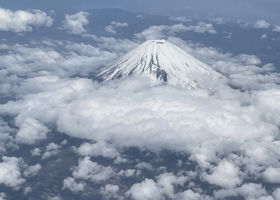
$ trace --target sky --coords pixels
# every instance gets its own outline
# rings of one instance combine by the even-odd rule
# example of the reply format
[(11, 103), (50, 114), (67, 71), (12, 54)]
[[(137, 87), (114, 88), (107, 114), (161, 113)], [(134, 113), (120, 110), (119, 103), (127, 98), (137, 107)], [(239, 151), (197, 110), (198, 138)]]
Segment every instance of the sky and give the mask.
[(33, 8), (63, 10), (99, 8), (119, 8), (132, 11), (143, 12), (153, 14), (177, 16), (175, 15), (186, 16), (190, 16), (200, 18), (218, 17), (240, 19), (251, 21), (261, 18), (265, 19), (275, 24), (279, 23), (280, 16), (279, 11), (280, 5), (280, 1), (276, 0), (237, 0), (233, 1), (229, 0), (160, 0), (103, 0), (102, 1), (98, 0), (62, 0), (58, 1), (52, 0), (47, 1), (41, 0), (15, 0), (11, 1), (7, 0), (1, 0), (0, 5), (2, 5), (11, 8)]

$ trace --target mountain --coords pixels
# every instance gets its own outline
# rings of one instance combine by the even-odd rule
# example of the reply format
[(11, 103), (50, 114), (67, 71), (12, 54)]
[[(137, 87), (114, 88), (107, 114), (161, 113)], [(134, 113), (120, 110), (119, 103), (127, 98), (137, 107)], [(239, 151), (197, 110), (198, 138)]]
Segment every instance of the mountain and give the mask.
[(190, 89), (201, 88), (208, 88), (215, 81), (224, 77), (209, 66), (190, 55), (178, 47), (164, 40), (149, 40), (125, 55), (114, 64), (100, 73), (98, 77), (103, 80), (109, 80), (126, 77), (130, 75), (140, 75), (147, 76), (154, 80), (158, 80), (172, 85), (185, 87)]

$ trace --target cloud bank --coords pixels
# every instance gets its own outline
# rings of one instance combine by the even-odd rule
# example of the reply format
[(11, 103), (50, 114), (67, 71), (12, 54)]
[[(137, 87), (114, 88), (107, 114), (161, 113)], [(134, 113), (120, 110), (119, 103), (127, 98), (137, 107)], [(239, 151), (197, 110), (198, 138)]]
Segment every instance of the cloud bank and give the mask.
[[(4, 153), (22, 143), (30, 147), (29, 154), (43, 162), (59, 161), (58, 157), (63, 153), (66, 142), (48, 141), (49, 135), (64, 136), (82, 139), (83, 142), (71, 148), (77, 158), (77, 162), (69, 166), (69, 174), (61, 180), (61, 189), (77, 194), (90, 190), (92, 185), (98, 185), (98, 192), (106, 198), (159, 199), (169, 198), (174, 199), (222, 199), (228, 197), (243, 197), (247, 199), (279, 198), (279, 174), (280, 163), (278, 159), (279, 155), (280, 96), (279, 73), (275, 72), (273, 64), (264, 64), (257, 56), (244, 54), (236, 55), (222, 52), (214, 48), (182, 40), (176, 37), (176, 33), (183, 31), (205, 32), (214, 33), (212, 25), (199, 24), (190, 28), (181, 24), (175, 25), (154, 26), (135, 34), (134, 40), (119, 39), (86, 33), (87, 14), (79, 13), (68, 17), (69, 21), (67, 31), (95, 41), (95, 45), (67, 41), (47, 40), (31, 44), (8, 44), (3, 42), (0, 46), (2, 52), (0, 62), (1, 97), (5, 97), (0, 107), (0, 130), (5, 134), (1, 134), (0, 150)], [(200, 89), (189, 91), (153, 81), (142, 77), (133, 77), (101, 83), (94, 80), (94, 74), (98, 69), (143, 41), (154, 37), (166, 39), (208, 64), (228, 78), (224, 82), (212, 83), (215, 89), (211, 91)], [(26, 183), (27, 179), (40, 173), (44, 165), (37, 163), (28, 165), (22, 163), (22, 158), (3, 156), (0, 162), (0, 183), (15, 190)], [(162, 151), (183, 155), (186, 160), (181, 160), (176, 163), (177, 171), (168, 171), (166, 166), (153, 166), (154, 162), (161, 160), (160, 155)], [(158, 160), (135, 160), (124, 153), (128, 148), (136, 148), (140, 151), (158, 155)], [(130, 178), (134, 180), (128, 188), (121, 185), (121, 178)], [(193, 164), (193, 170), (184, 168), (189, 163)], [(275, 184), (273, 189), (265, 188), (266, 184)], [(112, 165), (98, 163), (101, 158)], [(211, 192), (203, 190), (203, 185), (211, 188)], [(153, 176), (145, 177), (147, 172), (155, 172)], [(117, 166), (126, 166), (122, 170)], [(37, 147), (38, 142), (43, 146)], [(7, 117), (12, 120), (6, 121)]]
[(53, 19), (44, 12), (40, 10), (26, 10), (28, 11), (22, 10), (18, 10), (14, 12), (8, 9), (0, 8), (0, 31), (24, 32), (28, 32), (32, 31), (35, 26), (35, 28), (40, 27), (51, 27), (53, 23)]

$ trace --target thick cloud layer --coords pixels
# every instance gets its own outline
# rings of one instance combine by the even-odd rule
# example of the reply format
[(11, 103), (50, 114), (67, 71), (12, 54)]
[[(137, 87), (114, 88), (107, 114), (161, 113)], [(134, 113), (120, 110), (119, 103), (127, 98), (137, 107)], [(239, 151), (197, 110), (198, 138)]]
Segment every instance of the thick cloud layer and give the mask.
[[(279, 75), (272, 72), (270, 68), (260, 68), (254, 65), (261, 62), (253, 56), (242, 55), (235, 57), (220, 53), (213, 49), (204, 47), (188, 47), (197, 54), (207, 52), (212, 52), (215, 58), (208, 60), (212, 65), (228, 76), (229, 82), (221, 85), (217, 85), (215, 93), (210, 96), (207, 91), (199, 90), (192, 92), (166, 85), (162, 85), (143, 78), (132, 77), (126, 80), (118, 80), (102, 84), (95, 83), (89, 79), (76, 78), (72, 79), (46, 75), (25, 79), (14, 91), (20, 91), (21, 98), (16, 101), (11, 101), (1, 106), (1, 113), (15, 117), (17, 124), (21, 124), (16, 138), (21, 138), (21, 142), (27, 141), (32, 143), (38, 139), (45, 139), (42, 131), (47, 124), (57, 127), (58, 131), (75, 137), (98, 141), (98, 144), (84, 144), (76, 150), (80, 155), (99, 155), (115, 159), (119, 155), (103, 142), (110, 142), (117, 148), (129, 147), (134, 146), (155, 151), (166, 149), (173, 151), (181, 151), (190, 154), (192, 160), (196, 162), (204, 172), (200, 175), (202, 180), (215, 185), (226, 188), (233, 188), (242, 185), (244, 179), (251, 178), (261, 178), (266, 182), (275, 182), (280, 164), (275, 158), (279, 156), (279, 141), (279, 105), (280, 91), (277, 85), (278, 79), (267, 78)], [(112, 169), (100, 167), (96, 164), (86, 159), (80, 162), (73, 172), (74, 177), (80, 179), (105, 180), (114, 173)], [(69, 178), (64, 181), (64, 187), (74, 191), (81, 191), (84, 185)], [(247, 75), (243, 71), (245, 66), (250, 71), (248, 78), (254, 75), (265, 81), (255, 82), (254, 87), (248, 83)], [(48, 147), (42, 158), (46, 159), (60, 150), (53, 144)], [(140, 198), (133, 190), (143, 185), (136, 185), (131, 190), (132, 198)], [(101, 172), (101, 176), (90, 175), (93, 168)], [(232, 82), (238, 82), (240, 90), (231, 88)], [(221, 63), (226, 63), (229, 67), (220, 70)], [(23, 138), (25, 132), (29, 132), (29, 140)], [(146, 184), (156, 184), (151, 181), (147, 181), (143, 187), (148, 187)], [(37, 121), (29, 126), (32, 118)], [(268, 74), (262, 74), (265, 69)], [(222, 57), (216, 62), (218, 56)]]

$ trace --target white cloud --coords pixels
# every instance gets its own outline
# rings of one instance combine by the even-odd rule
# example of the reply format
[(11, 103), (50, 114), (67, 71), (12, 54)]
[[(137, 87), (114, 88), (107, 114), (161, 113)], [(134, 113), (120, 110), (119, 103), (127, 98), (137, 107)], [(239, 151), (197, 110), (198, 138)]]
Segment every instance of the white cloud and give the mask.
[(122, 198), (118, 198), (119, 196), (118, 194), (119, 190), (120, 190), (118, 185), (108, 184), (106, 185), (104, 186), (106, 187), (101, 187), (100, 192), (106, 199), (124, 199)]
[(264, 187), (263, 188), (261, 184), (250, 183), (246, 183), (239, 187), (231, 189), (224, 189), (217, 191), (215, 191), (214, 195), (216, 199), (224, 199), (227, 197), (236, 197), (240, 196), (245, 198), (246, 199), (262, 199), (268, 198), (268, 200), (273, 200), (273, 198), (268, 196), (267, 192)]
[(111, 145), (109, 145), (105, 142), (103, 141), (99, 141), (99, 142), (91, 144), (89, 143), (84, 143), (80, 145), (80, 147), (75, 150), (79, 155), (84, 156), (102, 156), (108, 158), (115, 158), (120, 155), (119, 154), (115, 148)]
[(41, 154), (41, 150), (39, 148), (35, 148), (30, 151), (32, 156), (40, 156)]
[(84, 191), (85, 187), (86, 187), (86, 183), (82, 182), (77, 182), (74, 178), (70, 177), (67, 177), (67, 178), (63, 180), (63, 189), (68, 189), (73, 192), (75, 193), (78, 192)]
[(240, 177), (240, 172), (238, 167), (234, 166), (234, 164), (225, 160), (224, 160), (217, 165), (213, 170), (213, 171), (210, 175), (206, 175), (202, 178), (206, 179), (209, 183), (217, 185), (223, 187), (234, 187), (239, 185), (242, 183), (242, 179)]
[(58, 154), (60, 152), (61, 148), (61, 146), (54, 143), (51, 143), (47, 145), (46, 148), (46, 149), (43, 155), (42, 156), (43, 161), (45, 159), (47, 159)]
[(118, 29), (120, 28), (127, 27), (128, 25), (128, 23), (122, 22), (111, 21), (113, 22), (109, 23), (111, 24), (105, 27), (106, 32), (114, 34), (116, 34)]
[(29, 186), (24, 188), (24, 193), (25, 195), (31, 192), (32, 192), (32, 188)]
[(153, 170), (153, 166), (149, 163), (145, 162), (141, 162), (137, 164), (136, 167), (136, 168), (141, 169), (149, 170), (152, 171)]
[(215, 18), (210, 20), (217, 24), (226, 24), (226, 19), (220, 18)]
[(276, 200), (280, 200), (280, 188), (278, 188), (273, 191), (273, 196), (275, 199)]
[(66, 139), (64, 140), (59, 144), (62, 145), (67, 145), (68, 143), (68, 141)]
[(258, 106), (264, 113), (265, 118), (269, 120), (271, 123), (275, 124), (279, 124), (280, 122), (280, 117), (278, 114), (280, 111), (280, 90), (276, 88), (269, 88), (271, 89), (264, 90), (256, 93), (257, 99), (257, 104)]
[(177, 194), (177, 198), (181, 200), (199, 200), (208, 199), (210, 200), (210, 198), (205, 198), (201, 195), (199, 193), (195, 192), (190, 189), (187, 190), (181, 193)]
[(92, 181), (97, 183), (105, 181), (111, 178), (115, 174), (112, 168), (111, 167), (107, 167), (100, 165), (95, 162), (92, 162), (89, 157), (85, 157), (85, 158), (79, 160), (79, 162), (78, 166), (75, 166), (72, 174), (74, 178), (79, 179), (88, 180), (88, 179)]
[(273, 31), (278, 32), (280, 32), (280, 26), (278, 25), (276, 26), (274, 26)]
[(270, 167), (268, 168), (264, 171), (262, 175), (263, 175), (263, 177), (265, 180), (266, 181), (270, 183), (280, 183), (280, 168), (276, 168)]
[(139, 175), (141, 172), (139, 170), (131, 169), (128, 169), (124, 170), (120, 170), (118, 173), (119, 177), (120, 176), (130, 177)]
[(270, 27), (270, 25), (267, 21), (263, 20), (258, 20), (255, 25), (255, 28), (262, 29), (266, 29)]
[[(91, 34), (83, 34), (82, 36), (85, 38), (91, 39), (96, 42), (97, 42), (99, 47), (104, 50), (109, 51), (115, 54), (116, 55), (121, 56), (123, 55), (134, 48), (136, 48), (139, 44), (138, 42), (127, 39), (122, 39), (111, 37), (98, 36)], [(101, 56), (101, 57), (105, 58), (102, 56)], [(113, 61), (112, 59), (111, 61)], [(116, 57), (115, 58), (116, 60)]]
[[(76, 71), (82, 71), (85, 76), (90, 76), (93, 70), (85, 70), (80, 64), (85, 64), (87, 69), (94, 60), (85, 62), (85, 58), (92, 57), (91, 51), (98, 61), (105, 49), (109, 49), (110, 45), (118, 43), (118, 39), (102, 38), (103, 47), (83, 44), (61, 42), (60, 47), (64, 49), (63, 53), (55, 51), (59, 56), (53, 59), (49, 65), (45, 62), (44, 72), (38, 70), (40, 61), (33, 57), (28, 58), (29, 54), (41, 50), (49, 55), (58, 46), (51, 44), (35, 49), (25, 47), (21, 45), (2, 47), (18, 53), (5, 56), (4, 67), (16, 54), (21, 62), (13, 62), (8, 66), (2, 80), (7, 80), (5, 74), (21, 74), (22, 70), (26, 75), (35, 77), (10, 79), (12, 93), (16, 98), (0, 106), (0, 113), (23, 122), (29, 118), (35, 119), (48, 126), (57, 128), (61, 132), (75, 137), (96, 141), (96, 143), (86, 143), (77, 148), (82, 155), (100, 155), (114, 158), (113, 148), (121, 152), (122, 148), (129, 146), (143, 147), (148, 150), (158, 152), (162, 149), (187, 153), (197, 165), (198, 177), (207, 172), (211, 180), (209, 184), (220, 185), (224, 187), (236, 187), (243, 178), (251, 177), (260, 178), (262, 173), (269, 167), (279, 168), (280, 162), (275, 158), (280, 156), (279, 151), (280, 144), (277, 140), (279, 134), (280, 110), (279, 74), (275, 72), (272, 65), (264, 65), (259, 58), (253, 55), (234, 55), (221, 52), (213, 48), (185, 42), (176, 38), (168, 39), (202, 60), (227, 76), (229, 82), (217, 85), (214, 93), (209, 96), (207, 92), (200, 90), (190, 92), (167, 85), (160, 85), (147, 79), (132, 77), (126, 80), (117, 80), (106, 83), (98, 84), (87, 78), (72, 78)], [(112, 168), (100, 165), (86, 158), (80, 160), (79, 164), (73, 168), (73, 177), (77, 183), (82, 180), (100, 181), (107, 180), (115, 175)], [(237, 188), (226, 189), (230, 195), (232, 191), (237, 195), (241, 194), (250, 197), (254, 195), (259, 198), (264, 197), (268, 195), (261, 185), (244, 185)], [(171, 191), (173, 183), (168, 182), (168, 187), (159, 182), (159, 179), (149, 180), (161, 191), (161, 195), (177, 195)], [(191, 188), (182, 193), (180, 197), (191, 196), (204, 198), (203, 193)], [(46, 157), (60, 151), (61, 147), (53, 148), (58, 145), (51, 145), (45, 152)], [(138, 43), (128, 41), (123, 41), (122, 53)], [(122, 176), (136, 176), (139, 170), (118, 173)], [(67, 61), (72, 55), (77, 57), (76, 64), (70, 65)], [(224, 167), (221, 163), (223, 159), (230, 163)], [(253, 190), (251, 196), (243, 191)], [(219, 181), (223, 176), (229, 177), (225, 180)], [(114, 48), (113, 52), (120, 52)], [(228, 171), (223, 169), (233, 169)], [(258, 192), (263, 193), (258, 196)]]
[(162, 199), (162, 195), (159, 188), (155, 182), (153, 180), (149, 179), (145, 179), (143, 182), (139, 183), (133, 185), (127, 193), (130, 196), (135, 200), (160, 200)]
[[(98, 86), (88, 79), (64, 79), (56, 78), (44, 87), (40, 86), (41, 79), (34, 80), (32, 86), (36, 86), (37, 94), (25, 95), (21, 101), (11, 102), (1, 107), (1, 112), (11, 113), (14, 117), (20, 114), (23, 122), (25, 116), (30, 116), (48, 124), (57, 124), (60, 130), (72, 136), (93, 139), (97, 141), (114, 141), (111, 146), (132, 146), (143, 147), (153, 150), (165, 149), (183, 151), (191, 154), (191, 158), (202, 166), (209, 166), (209, 163), (219, 163), (220, 156), (229, 156), (237, 152), (246, 168), (256, 176), (262, 170), (254, 170), (255, 166), (261, 165), (263, 170), (275, 160), (275, 156), (279, 156), (276, 151), (270, 155), (270, 148), (279, 148), (279, 144), (273, 142), (278, 130), (276, 126), (279, 122), (278, 90), (276, 85), (272, 85), (273, 92), (269, 90), (250, 92), (251, 95), (227, 88), (222, 88), (219, 95), (210, 96), (203, 94), (187, 93), (183, 90), (168, 86), (159, 86), (145, 79), (132, 78), (128, 80), (118, 80)], [(200, 48), (195, 52), (198, 54), (211, 56), (231, 62), (230, 66), (235, 65), (242, 67), (248, 64), (253, 65), (261, 62), (254, 57), (240, 56), (235, 58), (228, 55), (220, 54), (211, 49)], [(236, 70), (226, 69), (228, 74), (238, 73), (243, 74), (245, 73), (236, 66)], [(255, 67), (245, 69), (250, 70), (259, 75), (265, 72)], [(257, 147), (264, 149), (263, 154), (248, 151)], [(117, 98), (111, 98), (113, 94), (118, 94)], [(247, 162), (250, 157), (256, 161)], [(217, 61), (208, 59), (213, 63)], [(51, 101), (45, 101), (51, 97)], [(40, 102), (44, 101), (44, 107)]]
[(188, 179), (187, 177), (183, 176), (175, 176), (174, 174), (170, 173), (165, 173), (160, 175), (156, 178), (157, 180), (155, 181), (151, 179), (146, 179), (140, 183), (136, 183), (127, 191), (127, 195), (132, 197), (132, 199), (137, 200), (143, 199), (144, 200), (157, 200), (164, 199), (164, 196), (169, 197), (167, 198), (174, 199), (175, 197), (175, 188), (179, 185), (183, 185)]
[(0, 194), (0, 200), (6, 200), (6, 194), (2, 192)]
[[(219, 100), (214, 97), (211, 98), (202, 96), (194, 96), (190, 93), (186, 93), (182, 90), (171, 87), (151, 87), (145, 84), (150, 84), (148, 80), (130, 80), (112, 82), (112, 87), (101, 87), (86, 99), (74, 101), (65, 107), (58, 118), (58, 124), (59, 130), (72, 136), (98, 140), (113, 140), (124, 145), (144, 145), (150, 148), (169, 147), (178, 149), (186, 147), (186, 143), (195, 143), (206, 140), (208, 138), (223, 137), (232, 139), (238, 141), (266, 136), (267, 137), (273, 136), (278, 128), (261, 120), (262, 115), (257, 114), (258, 111), (250, 107), (243, 107), (230, 100)], [(107, 98), (106, 95), (110, 96), (111, 92), (119, 94), (118, 98), (122, 104), (117, 102), (113, 99)], [(167, 105), (178, 105), (178, 109)], [(246, 132), (240, 135), (235, 132)], [(167, 113), (174, 113), (170, 117)], [(171, 93), (174, 98), (169, 98)], [(213, 119), (206, 122), (205, 119)], [(154, 101), (156, 95), (158, 100)], [(203, 131), (200, 131), (204, 125)], [(95, 134), (91, 134), (94, 130)], [(164, 140), (161, 138), (169, 138)]]
[[(9, 45), (5, 47), (6, 52), (0, 55), (0, 64), (2, 72), (0, 81), (1, 93), (10, 93), (13, 88), (17, 85), (17, 81), (25, 81), (29, 82), (29, 87), (32, 86), (32, 79), (28, 81), (24, 79), (15, 79), (14, 74), (19, 74), (17, 75), (33, 78), (36, 80), (42, 76), (51, 74), (55, 76), (65, 77), (77, 75), (83, 75), (92, 73), (99, 67), (111, 61), (117, 57), (117, 54), (100, 48), (100, 47), (82, 43), (75, 43), (64, 41), (55, 41), (54, 44), (45, 44), (34, 47), (27, 45), (23, 45), (17, 44), (13, 45)], [(122, 44), (122, 42), (117, 40), (108, 40), (104, 41), (100, 40), (105, 44), (112, 45), (119, 43), (119, 46), (115, 48), (123, 48), (127, 45), (133, 46), (131, 43)], [(53, 78), (49, 77), (46, 79), (42, 80), (42, 82), (51, 82), (55, 81)], [(26, 88), (22, 88), (27, 92), (33, 93)], [(59, 52), (57, 49), (64, 49)]]
[(0, 134), (1, 132), (0, 137), (0, 154), (5, 153), (7, 148), (7, 147), (12, 146), (14, 140), (12, 134), (14, 133), (14, 129), (12, 128), (0, 117)]
[(111, 25), (114, 25), (116, 27), (127, 27), (128, 25), (128, 23), (124, 22), (119, 22), (113, 21), (112, 20)]
[(3, 156), (2, 159), (4, 161), (0, 162), (0, 184), (3, 184), (7, 186), (11, 187), (15, 189), (18, 189), (20, 185), (24, 183), (25, 181), (25, 180), (21, 175), (21, 166), (22, 160), (19, 158), (13, 157), (9, 157)]
[(206, 33), (215, 34), (217, 33), (212, 24), (210, 23), (199, 22), (196, 26), (190, 26), (185, 29), (187, 30), (191, 30), (198, 33)]
[(36, 143), (36, 142), (47, 138), (47, 134), (49, 131), (47, 127), (42, 124), (37, 120), (30, 118), (26, 118), (19, 126), (19, 130), (17, 133), (16, 137), (17, 141), (21, 143), (32, 144)]
[(62, 198), (58, 195), (54, 196), (50, 196), (49, 195), (48, 200), (62, 200)]
[(188, 22), (192, 21), (192, 19), (184, 17), (169, 17), (169, 20), (173, 21), (182, 22)]
[(64, 29), (68, 31), (68, 32), (72, 34), (76, 34), (78, 35), (87, 32), (85, 26), (89, 24), (89, 22), (88, 18), (87, 18), (89, 14), (87, 12), (83, 12), (81, 11), (75, 14), (71, 15), (66, 14), (63, 22), (62, 29)]
[(42, 168), (40, 164), (37, 163), (37, 164), (29, 166), (28, 168), (24, 170), (24, 176), (28, 177), (32, 176), (30, 177), (37, 175), (38, 173), (41, 169)]
[(186, 26), (182, 24), (168, 25), (152, 26), (135, 35), (138, 38), (144, 40), (163, 39), (169, 38), (167, 37), (169, 36), (173, 36), (177, 33), (181, 32), (192, 31), (199, 33), (206, 33), (215, 34), (217, 33), (212, 24), (210, 23), (200, 22), (196, 25), (194, 25)]
[(267, 34), (262, 34), (261, 37), (261, 39), (267, 39), (268, 35), (267, 37)]
[(170, 198), (174, 198), (175, 190), (175, 186), (181, 185), (182, 186), (188, 179), (187, 177), (183, 176), (175, 176), (174, 174), (170, 173), (166, 173), (159, 175), (157, 178), (157, 183), (159, 187), (160, 189), (161, 187), (161, 192)]
[(53, 19), (44, 12), (40, 10), (30, 10), (26, 11), (22, 10), (18, 10), (14, 12), (8, 9), (0, 8), (0, 31), (24, 32), (32, 31), (34, 27), (43, 27), (43, 26), (47, 27), (51, 27), (53, 23)]

